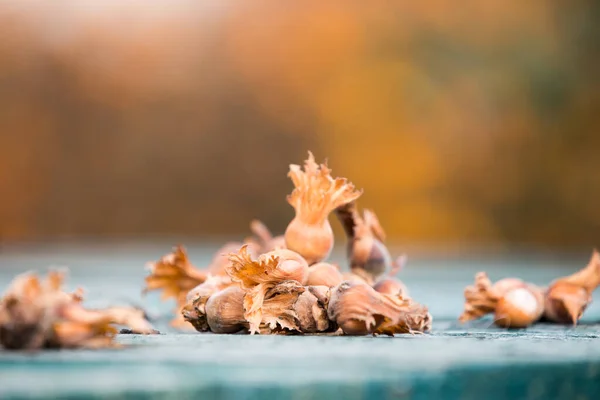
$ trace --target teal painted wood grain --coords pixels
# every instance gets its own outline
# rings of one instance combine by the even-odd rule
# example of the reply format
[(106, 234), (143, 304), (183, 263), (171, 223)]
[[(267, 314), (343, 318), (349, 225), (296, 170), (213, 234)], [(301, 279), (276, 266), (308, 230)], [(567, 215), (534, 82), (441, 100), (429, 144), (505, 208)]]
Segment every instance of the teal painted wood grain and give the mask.
[[(463, 325), (456, 322), (462, 306), (462, 291), (477, 270), (487, 270), (493, 279), (518, 275), (539, 285), (576, 270), (587, 257), (537, 256), (491, 258), (415, 259), (401, 275), (416, 299), (429, 305), (434, 317), (434, 331), (428, 335), (381, 337), (262, 336), (180, 333), (169, 329), (167, 324), (172, 303), (161, 303), (155, 294), (142, 299), (140, 292), (144, 275), (143, 264), (169, 250), (167, 245), (144, 248), (96, 248), (72, 251), (65, 247), (47, 248), (33, 252), (16, 251), (0, 253), (0, 286), (5, 287), (15, 273), (33, 268), (43, 271), (47, 265), (66, 265), (72, 269), (69, 288), (84, 285), (89, 307), (133, 303), (143, 305), (155, 319), (155, 323), (164, 334), (156, 336), (123, 335), (118, 338), (125, 349), (92, 351), (86, 350), (51, 351), (35, 353), (0, 352), (0, 399), (34, 398), (189, 399), (311, 399), (330, 398), (359, 399), (600, 399), (600, 323), (600, 301), (591, 305), (581, 325), (574, 327), (538, 324), (528, 329), (507, 331), (493, 327), (490, 318)], [(210, 258), (212, 248), (190, 248), (191, 257), (199, 265)]]

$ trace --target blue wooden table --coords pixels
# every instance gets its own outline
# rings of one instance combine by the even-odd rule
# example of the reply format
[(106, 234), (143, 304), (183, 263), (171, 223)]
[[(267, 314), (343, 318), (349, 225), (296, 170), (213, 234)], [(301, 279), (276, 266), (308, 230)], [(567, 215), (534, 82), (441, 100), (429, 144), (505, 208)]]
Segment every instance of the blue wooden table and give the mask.
[[(0, 352), (0, 398), (237, 398), (244, 399), (283, 398), (302, 399), (338, 397), (348, 399), (493, 399), (516, 398), (539, 399), (597, 399), (600, 395), (600, 318), (600, 301), (592, 304), (580, 325), (574, 328), (541, 323), (527, 330), (509, 331), (494, 328), (488, 318), (463, 326), (455, 321), (462, 308), (464, 286), (472, 282), (475, 271), (486, 270), (492, 279), (516, 275), (537, 284), (544, 284), (557, 277), (571, 273), (586, 263), (588, 255), (520, 254), (509, 257), (436, 257), (417, 255), (401, 275), (415, 299), (429, 306), (434, 318), (434, 331), (427, 335), (387, 337), (258, 336), (182, 333), (170, 330), (167, 325), (171, 303), (160, 303), (157, 296), (140, 297), (144, 273), (143, 264), (169, 251), (169, 244), (159, 243), (145, 246), (132, 245), (17, 247), (4, 249), (0, 257), (0, 285), (4, 288), (15, 273), (31, 269), (43, 270), (50, 265), (70, 267), (69, 288), (82, 284), (87, 290), (87, 305), (95, 307), (122, 304), (141, 304), (157, 317), (156, 324), (163, 334), (155, 336), (121, 335), (119, 339), (126, 349), (93, 351), (52, 351), (28, 354), (9, 352)], [(216, 246), (189, 247), (191, 259), (199, 265), (207, 262)], [(333, 256), (340, 261), (344, 260), (338, 253)]]

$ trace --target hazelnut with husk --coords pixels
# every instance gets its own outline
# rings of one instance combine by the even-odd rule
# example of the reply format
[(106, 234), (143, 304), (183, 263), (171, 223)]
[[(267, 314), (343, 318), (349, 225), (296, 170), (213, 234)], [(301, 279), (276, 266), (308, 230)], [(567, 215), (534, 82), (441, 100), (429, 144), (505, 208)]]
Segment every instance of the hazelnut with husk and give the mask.
[(315, 286), (306, 286), (307, 290), (300, 295), (294, 306), (297, 314), (300, 328), (303, 333), (332, 332), (336, 331), (338, 328), (336, 324), (328, 319), (328, 309), (330, 294), (330, 287), (317, 285)]
[(569, 276), (558, 279), (551, 284), (546, 292), (545, 301), (545, 316), (548, 320), (559, 323), (576, 325), (585, 310), (592, 300), (591, 294), (600, 284), (600, 254), (595, 249), (587, 266), (581, 270)]
[(259, 332), (259, 327), (262, 320), (262, 308), (265, 296), (269, 290), (279, 283), (288, 280), (295, 281), (302, 285), (306, 283), (308, 276), (308, 265), (304, 258), (293, 251), (285, 249), (276, 250), (260, 255), (255, 262), (244, 245), (237, 254), (233, 253), (229, 255), (230, 264), (227, 268), (227, 272), (233, 281), (238, 283), (246, 292), (244, 299), (245, 318), (250, 324), (250, 330), (252, 334)]
[[(189, 303), (188, 294), (206, 281), (209, 276), (223, 277), (229, 282), (225, 269), (228, 264), (228, 254), (239, 249), (244, 244), (236, 242), (228, 242), (216, 252), (207, 268), (203, 270), (193, 266), (189, 260), (186, 249), (182, 246), (176, 246), (173, 251), (155, 262), (148, 263), (147, 267), (150, 271), (150, 275), (145, 278), (146, 286), (143, 292), (158, 290), (162, 292), (161, 299), (166, 300), (174, 297), (176, 303), (175, 318), (170, 325), (177, 327), (187, 326), (181, 314), (184, 306)], [(252, 254), (256, 254), (258, 247), (255, 243), (249, 245), (249, 250)]]
[(335, 211), (338, 218), (342, 224), (348, 240), (347, 251), (350, 262), (351, 271), (365, 280), (367, 283), (372, 284), (376, 281), (383, 275), (390, 270), (393, 265), (392, 259), (388, 250), (384, 243), (385, 237), (385, 233), (374, 212), (370, 210), (363, 210), (363, 217), (359, 213), (355, 202), (351, 202), (338, 207)]
[[(327, 311), (329, 288), (322, 286), (302, 286), (299, 282), (291, 280), (278, 283), (266, 291), (261, 308), (261, 319), (258, 330), (261, 334), (312, 333), (331, 331), (336, 326), (328, 320)], [(195, 301), (194, 306), (195, 313), (186, 312), (188, 305), (184, 310), (184, 317), (200, 331), (210, 331), (216, 333), (235, 333), (249, 328), (249, 324), (244, 317), (244, 298), (246, 293), (240, 286), (231, 286), (225, 289), (215, 293), (205, 300), (203, 306), (198, 306), (200, 298)], [(198, 329), (199, 324), (203, 329)]]
[(462, 322), (478, 319), (487, 314), (494, 313), (494, 321), (497, 326), (510, 328), (523, 328), (532, 324), (540, 319), (544, 311), (543, 291), (536, 286), (515, 278), (508, 278), (500, 280), (493, 285), (485, 272), (476, 273), (474, 285), (468, 286), (464, 291), (465, 300), (464, 311), (458, 319)]
[(82, 305), (81, 292), (67, 293), (61, 289), (64, 278), (64, 272), (54, 271), (49, 272), (45, 280), (32, 273), (23, 274), (15, 278), (0, 301), (0, 344), (7, 349), (36, 349), (52, 347), (83, 347), (92, 348), (116, 346), (113, 339), (117, 331), (113, 324), (127, 325), (137, 332), (144, 333), (153, 333), (154, 331), (141, 310), (129, 308), (111, 308), (103, 310), (87, 310)]
[(306, 287), (295, 281), (285, 281), (277, 284), (267, 291), (261, 310), (262, 316), (260, 333), (313, 333), (330, 331), (336, 326), (329, 321), (327, 314), (328, 294), (329, 288), (321, 286)]
[(391, 334), (413, 332), (418, 331), (423, 332), (431, 327), (427, 321), (431, 318), (425, 307), (417, 306), (412, 306), (410, 301), (403, 301), (392, 296), (380, 294), (367, 284), (345, 281), (331, 290), (328, 312), (329, 319), (337, 323), (346, 335), (363, 335), (375, 333)]
[(334, 242), (333, 232), (328, 220), (328, 216), (333, 210), (357, 199), (363, 192), (355, 190), (354, 185), (344, 178), (331, 178), (331, 171), (326, 164), (317, 165), (313, 155), (309, 151), (309, 156), (304, 165), (304, 170), (298, 165), (291, 165), (288, 175), (293, 182), (295, 188), (287, 198), (288, 203), (295, 209), (295, 216), (288, 226), (285, 232), (285, 240), (287, 248), (300, 254), (311, 265), (327, 258), (332, 250)]
[(337, 285), (343, 281), (344, 279), (339, 267), (339, 266), (332, 264), (324, 262), (319, 262), (309, 267), (308, 273), (307, 286), (323, 286), (332, 287)]

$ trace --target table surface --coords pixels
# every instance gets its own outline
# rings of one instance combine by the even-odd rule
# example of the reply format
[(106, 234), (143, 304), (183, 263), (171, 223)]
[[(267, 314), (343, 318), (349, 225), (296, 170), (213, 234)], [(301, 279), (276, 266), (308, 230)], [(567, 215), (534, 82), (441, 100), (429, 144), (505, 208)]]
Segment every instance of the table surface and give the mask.
[[(433, 333), (424, 335), (399, 335), (395, 337), (360, 337), (215, 335), (173, 331), (166, 326), (173, 303), (161, 303), (156, 295), (141, 296), (145, 262), (156, 259), (170, 249), (166, 244), (78, 246), (62, 245), (4, 248), (0, 252), (0, 287), (5, 288), (15, 274), (29, 270), (45, 271), (49, 266), (66, 266), (70, 268), (69, 289), (81, 285), (86, 289), (86, 304), (92, 307), (133, 304), (145, 307), (163, 334), (154, 336), (120, 335), (118, 340), (125, 345), (125, 349), (92, 351), (86, 350), (52, 351), (32, 353), (0, 352), (0, 398), (66, 398), (70, 397), (169, 398), (311, 398), (340, 397), (353, 399), (374, 398), (475, 398), (499, 399), (509, 397), (537, 399), (562, 398), (596, 398), (600, 391), (600, 305), (592, 302), (579, 327), (539, 324), (525, 330), (503, 330), (493, 327), (489, 318), (464, 325), (455, 322), (462, 309), (464, 287), (472, 282), (475, 271), (486, 270), (493, 280), (515, 275), (541, 286), (586, 264), (588, 254), (572, 255), (523, 253), (510, 256), (428, 257), (422, 254), (413, 259), (399, 276), (408, 286), (414, 299), (429, 306), (434, 319)], [(197, 266), (206, 264), (217, 246), (189, 246), (190, 257)], [(344, 261), (337, 251), (333, 259)]]

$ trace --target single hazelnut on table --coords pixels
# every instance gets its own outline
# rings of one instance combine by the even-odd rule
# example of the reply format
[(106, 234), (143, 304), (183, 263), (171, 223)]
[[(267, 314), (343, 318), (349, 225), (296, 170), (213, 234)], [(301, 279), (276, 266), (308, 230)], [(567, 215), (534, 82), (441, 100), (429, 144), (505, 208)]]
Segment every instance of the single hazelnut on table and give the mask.
[(465, 300), (464, 311), (458, 319), (462, 322), (478, 319), (487, 314), (494, 314), (494, 323), (500, 327), (513, 328), (524, 328), (534, 323), (540, 319), (544, 311), (543, 290), (534, 285), (515, 278), (508, 278), (500, 280), (493, 285), (485, 272), (480, 272), (476, 274), (474, 285), (468, 286), (464, 291)]

